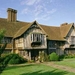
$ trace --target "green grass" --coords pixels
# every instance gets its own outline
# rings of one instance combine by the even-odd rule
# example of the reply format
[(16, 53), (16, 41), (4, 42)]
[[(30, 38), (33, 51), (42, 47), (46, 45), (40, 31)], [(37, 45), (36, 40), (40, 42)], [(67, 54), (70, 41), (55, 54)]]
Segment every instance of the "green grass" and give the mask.
[(1, 75), (75, 75), (75, 73), (68, 72), (57, 69), (53, 68), (52, 67), (41, 64), (26, 64), (26, 65), (12, 66), (6, 68)]
[(75, 58), (70, 58), (68, 59), (64, 59), (63, 61), (55, 62), (55, 64), (67, 66), (74, 68), (75, 68)]

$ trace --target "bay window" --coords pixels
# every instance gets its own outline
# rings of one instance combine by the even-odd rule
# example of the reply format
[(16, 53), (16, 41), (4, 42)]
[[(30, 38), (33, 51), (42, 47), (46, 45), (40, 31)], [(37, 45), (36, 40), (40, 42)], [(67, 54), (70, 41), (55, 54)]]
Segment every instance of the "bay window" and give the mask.
[(39, 33), (32, 33), (31, 36), (31, 43), (32, 41), (31, 45), (41, 45), (41, 44), (44, 40), (43, 34)]

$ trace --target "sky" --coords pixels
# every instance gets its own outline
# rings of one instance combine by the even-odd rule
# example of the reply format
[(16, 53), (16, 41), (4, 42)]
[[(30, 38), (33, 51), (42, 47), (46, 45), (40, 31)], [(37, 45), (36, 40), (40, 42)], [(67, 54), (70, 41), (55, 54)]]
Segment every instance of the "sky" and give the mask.
[(7, 8), (12, 8), (17, 10), (18, 11), (17, 14), (17, 20), (28, 22), (32, 22), (36, 20), (38, 23), (50, 26), (61, 26), (59, 25), (66, 22), (67, 23), (75, 23), (75, 0), (0, 0), (0, 18), (7, 18)]

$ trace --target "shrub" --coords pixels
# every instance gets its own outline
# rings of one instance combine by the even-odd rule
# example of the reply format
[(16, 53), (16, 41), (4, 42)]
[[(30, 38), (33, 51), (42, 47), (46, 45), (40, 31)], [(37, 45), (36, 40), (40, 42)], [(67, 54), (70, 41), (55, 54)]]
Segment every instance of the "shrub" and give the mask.
[(59, 58), (60, 61), (64, 59), (65, 57), (65, 55), (60, 55)]
[(11, 54), (6, 56), (5, 56), (3, 60), (3, 64), (8, 64), (9, 60), (14, 56)]
[(75, 58), (75, 54), (67, 54), (69, 55), (65, 55), (65, 58)]
[(40, 53), (40, 57), (39, 61), (42, 62), (44, 61), (44, 53)]
[(32, 60), (29, 60), (28, 63), (34, 63), (36, 61)]
[(40, 62), (49, 61), (49, 55), (48, 57), (47, 53), (41, 52), (39, 55), (38, 59)]
[(6, 64), (6, 63), (11, 64), (19, 64), (27, 62), (27, 59), (22, 58), (22, 57), (17, 54), (10, 54), (6, 56), (3, 62)]
[(55, 52), (54, 52), (50, 54), (49, 57), (50, 61), (58, 61), (59, 57)]
[(49, 61), (49, 57), (45, 52), (44, 57), (44, 61)]
[(27, 59), (22, 58), (22, 57), (17, 54), (13, 54), (13, 56), (11, 60), (10, 58), (9, 64), (19, 64), (27, 62)]

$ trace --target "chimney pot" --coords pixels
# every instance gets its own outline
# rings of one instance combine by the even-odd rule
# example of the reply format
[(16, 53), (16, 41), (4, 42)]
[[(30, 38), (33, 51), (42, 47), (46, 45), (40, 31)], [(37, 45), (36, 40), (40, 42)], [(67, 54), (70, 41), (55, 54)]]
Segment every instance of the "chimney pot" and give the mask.
[(8, 15), (8, 16), (7, 20), (11, 22), (15, 22), (17, 17), (17, 10), (11, 9), (13, 8), (9, 8), (7, 9)]

